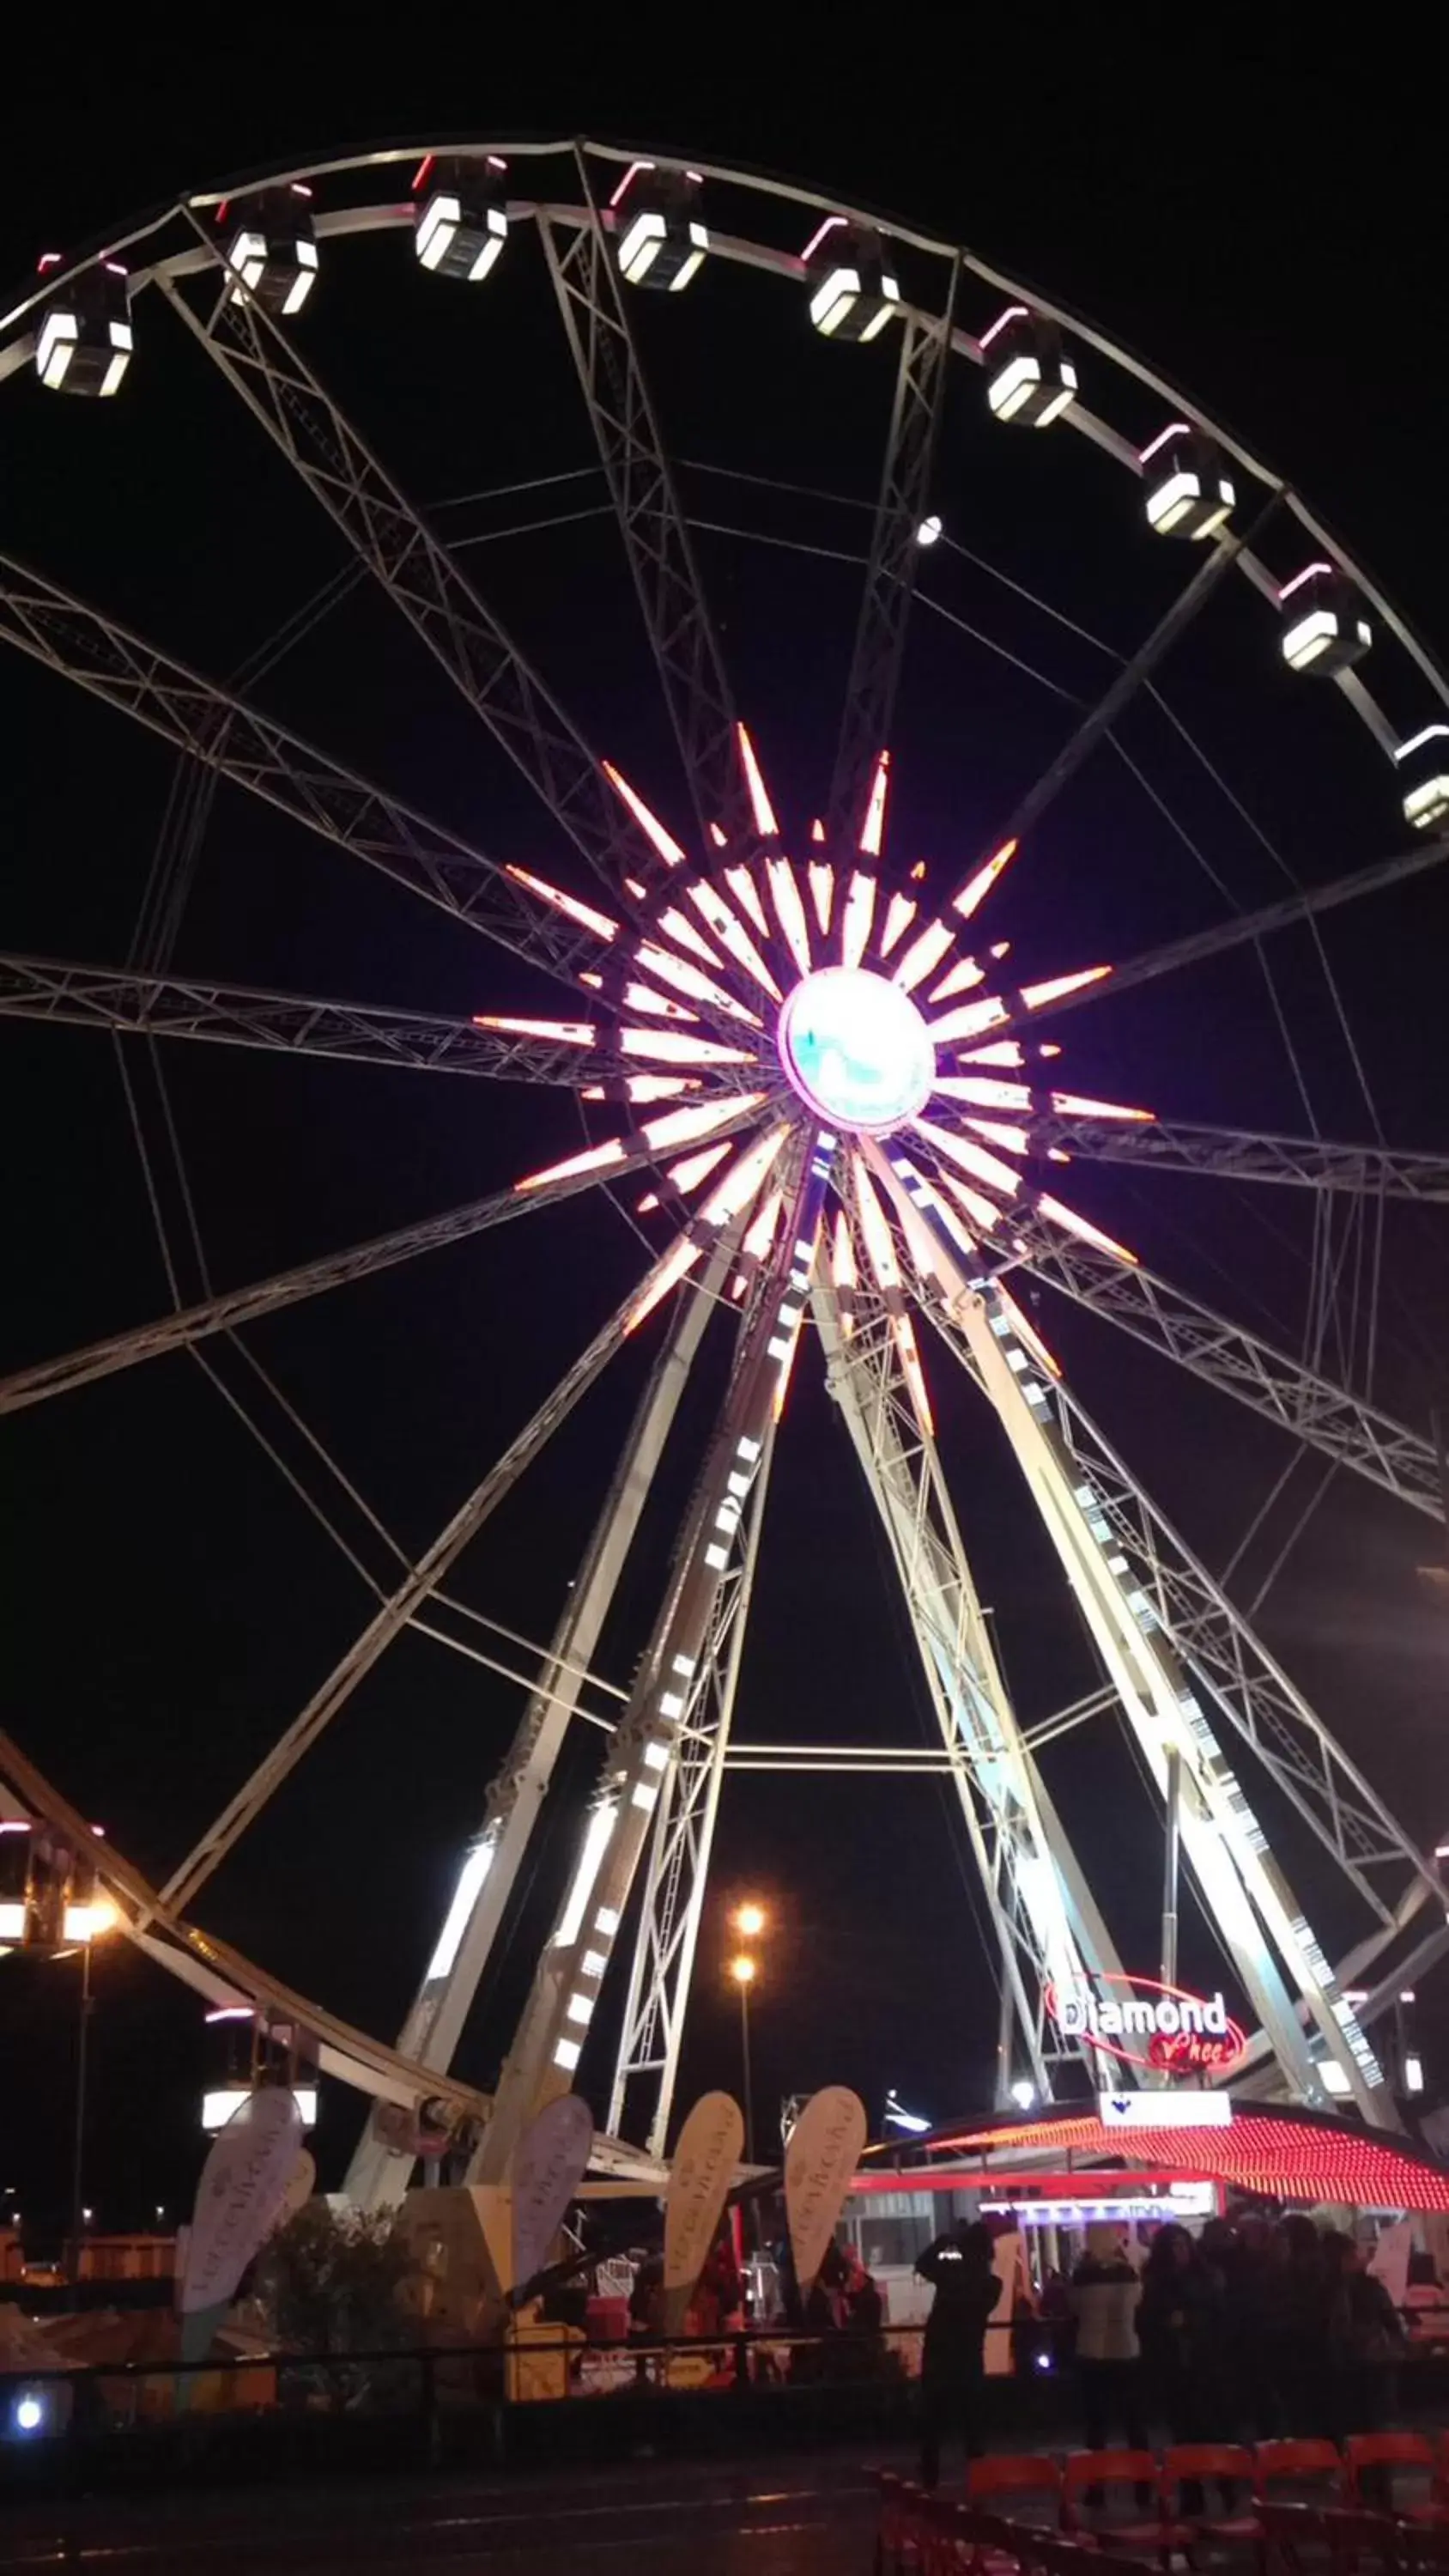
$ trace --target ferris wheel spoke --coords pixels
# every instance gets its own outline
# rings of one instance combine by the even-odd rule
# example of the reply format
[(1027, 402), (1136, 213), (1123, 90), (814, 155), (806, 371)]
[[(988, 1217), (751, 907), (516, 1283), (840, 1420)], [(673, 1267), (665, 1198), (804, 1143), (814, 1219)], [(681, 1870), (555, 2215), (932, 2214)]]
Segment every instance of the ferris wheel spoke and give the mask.
[[(377, 2097), (411, 2105), (432, 2094), (446, 2100), (459, 2118), (477, 2119), (488, 2111), (488, 2096), (446, 2074), (436, 2078), (403, 2054), (350, 2025), (271, 1976), (228, 1943), (177, 1919), (161, 1895), (108, 1837), (96, 1856), (98, 1885), (117, 1900), (120, 1930), (152, 1959), (212, 2001), (229, 2004), (245, 2000), (264, 2012), (292, 2022), (318, 2043), (319, 2069)], [(72, 1849), (91, 1849), (92, 1827), (7, 1735), (0, 1733), (0, 1776), (8, 1808), (16, 1803), (29, 1818), (43, 1818)]]
[(1134, 1574), (1214, 1702), (1322, 1842), (1369, 1911), (1385, 1926), (1393, 1924), (1401, 1900), (1397, 1888), (1389, 1899), (1369, 1875), (1386, 1867), (1444, 1907), (1435, 1872), (1240, 1612), (1111, 1445), (1068, 1384), (1057, 1388), (1057, 1409), (1062, 1434), (1117, 1542), (1130, 1553)]
[(1075, 1114), (1041, 1116), (1033, 1131), (1042, 1144), (1087, 1160), (1115, 1162), (1378, 1198), (1388, 1196), (1435, 1202), (1449, 1200), (1449, 1156), (1400, 1151), (1380, 1144), (1347, 1144), (1312, 1138), (1294, 1138), (1174, 1121), (1129, 1121)]
[(736, 752), (736, 712), (689, 530), (646, 378), (611, 242), (582, 147), (575, 154), (588, 219), (567, 229), (541, 212), (538, 228), (626, 551), (703, 841), (714, 823), (730, 840), (747, 846), (753, 836), (751, 810)]
[[(1332, 1972), (1212, 1733), (1175, 1633), (1114, 1535), (1095, 1488), (1058, 1428), (1039, 1338), (993, 1281), (968, 1276), (949, 1233), (880, 1146), (864, 1149), (909, 1244), (919, 1247), (922, 1303), (936, 1321), (945, 1309), (946, 1335), (1000, 1422), (1108, 1674), (1116, 1683), (1123, 1716), (1163, 1804), (1170, 1834), (1179, 1836), (1209, 1921), (1222, 1941), (1284, 2074), (1303, 2099), (1325, 2101), (1329, 2087), (1309, 2037), (1367, 2121), (1392, 2125), (1394, 2115), (1382, 2072), (1346, 2001), (1335, 1994)], [(1171, 1986), (1176, 1974), (1176, 1883), (1164, 1903), (1162, 1979)]]
[[(697, 1285), (688, 1281), (638, 1407), (587, 1550), (507, 1752), (488, 1786), (483, 1819), (462, 1860), (452, 1898), (397, 2044), (403, 2053), (444, 2070), (449, 2066), (516, 1886), (542, 1806), (703, 1335), (738, 1250), (739, 1224), (723, 1235)], [(355, 2150), (345, 2185), (352, 2200), (369, 2209), (398, 2203), (410, 2179), (414, 2159), (391, 2148), (370, 2122)]]
[(1012, 1234), (1024, 1244), (1024, 1264), (1031, 1274), (1251, 1408), (1296, 1438), (1436, 1520), (1442, 1511), (1439, 1470), (1432, 1446), (1401, 1424), (1142, 1266), (1114, 1259), (1074, 1235), (1058, 1235), (1036, 1217), (1012, 1217)]
[[(647, 1147), (525, 1190), (514, 1187), (213, 1298), (0, 1379), (0, 1414), (18, 1410), (175, 1349), (188, 1347), (215, 1333), (230, 1331), (343, 1284), (395, 1267), (422, 1253), (473, 1237), (534, 1209), (552, 1205), (600, 1184), (653, 1168), (653, 1148)], [(721, 1137), (756, 1114), (749, 1105), (715, 1131)]]
[(16, 561), (0, 555), (0, 638), (150, 729), (194, 758), (479, 931), (518, 958), (573, 984), (578, 968), (595, 960), (598, 945), (556, 909), (534, 903), (503, 866), (232, 694), (172, 659), (137, 634)]
[(138, 970), (89, 966), (25, 956), (0, 955), (0, 1017), (195, 1040), (286, 1054), (522, 1082), (577, 1086), (580, 1066), (553, 1039), (542, 1041), (483, 1028), (476, 1021)]
[(999, 1666), (923, 1407), (919, 1373), (903, 1366), (896, 1297), (874, 1287), (871, 1246), (849, 1201), (843, 1200), (832, 1262), (818, 1263), (812, 1298), (828, 1378), (888, 1542), (997, 1944), (991, 1964), (1002, 1980), (1003, 2035), (997, 2097), (1002, 2108), (1016, 2050), (1011, 2046), (1013, 2020), (1031, 2073), (1043, 2097), (1050, 2098), (1049, 2043), (1039, 1998), (1045, 1984), (1122, 1974), (1122, 1963), (1027, 1746)]
[[(1032, 1024), (1067, 1010), (1074, 1010), (1108, 993), (1115, 995), (1252, 943), (1435, 868), (1449, 856), (1449, 834), (1430, 835), (1391, 857), (1371, 864), (1317, 887), (1305, 888), (1274, 903), (1125, 961), (1100, 980), (1080, 983), (1033, 1007)], [(1001, 1024), (1004, 1029), (1016, 1024), (1008, 1019)]]
[(216, 261), (223, 282), (204, 319), (171, 277), (157, 276), (161, 291), (235, 391), (240, 394), (370, 573), (410, 623), (473, 710), (528, 779), (547, 811), (613, 891), (649, 856), (628, 815), (608, 789), (599, 760), (454, 559), (389, 475), (278, 323), (254, 299), (238, 300), (220, 258)]
[(431, 1596), (496, 1509), (626, 1341), (642, 1295), (666, 1269), (666, 1254), (602, 1327), (495, 1464), (376, 1613), (364, 1631), (167, 1882), (162, 1894), (171, 1908), (182, 1911), (344, 1705), (367, 1673)]
[(833, 824), (856, 840), (863, 826), (877, 764), (889, 741), (921, 551), (918, 535), (929, 507), (934, 459), (949, 381), (953, 323), (960, 260), (953, 258), (943, 313), (931, 318), (912, 310), (903, 322), (895, 389), (866, 571), (832, 779), (830, 811)]
[(1036, 824), (1114, 727), (1137, 692), (1183, 636), (1276, 505), (1276, 494), (1246, 534), (1224, 533), (1138, 649), (1114, 676), (1104, 693), (1088, 711), (1044, 770), (1019, 800), (996, 836), (998, 845), (1014, 846)]

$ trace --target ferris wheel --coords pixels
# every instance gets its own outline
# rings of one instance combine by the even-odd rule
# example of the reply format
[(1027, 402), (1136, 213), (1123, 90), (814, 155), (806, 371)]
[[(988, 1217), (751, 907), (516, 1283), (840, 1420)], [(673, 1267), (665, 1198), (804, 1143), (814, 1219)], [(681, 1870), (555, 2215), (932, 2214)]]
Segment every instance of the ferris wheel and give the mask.
[[(373, 2097), (348, 2188), (373, 2205), (402, 2195), (423, 2116), (476, 2123), (473, 2171), (496, 2180), (539, 2103), (585, 2078), (600, 1998), (617, 2018), (605, 2153), (665, 2152), (719, 1803), (744, 1755), (732, 1722), (792, 1376), (823, 1369), (886, 1549), (999, 1967), (998, 2093), (1070, 2094), (1094, 2060), (1052, 1998), (1130, 1983), (1114, 1920), (1043, 1758), (1062, 1732), (1120, 1721), (1157, 1804), (1169, 1869), (1161, 1984), (1173, 1986), (1178, 1855), (1251, 2032), (1235, 2082), (1386, 2125), (1397, 2117), (1371, 2028), (1386, 1999), (1449, 1943), (1441, 1876), (1133, 1466), (1133, 1425), (1098, 1422), (1055, 1350), (1051, 1315), (1085, 1313), (1333, 1467), (1434, 1518), (1440, 1482), (1432, 1444), (1375, 1401), (1335, 1316), (1349, 1267), (1373, 1269), (1386, 1205), (1449, 1198), (1449, 1156), (1173, 1117), (1175, 1067), (1159, 1056), (1117, 1097), (1072, 1069), (1124, 992), (1182, 991), (1224, 957), (1256, 958), (1273, 996), (1273, 941), (1449, 857), (1449, 686), (1387, 601), (1282, 480), (1132, 356), (961, 248), (781, 181), (595, 144), (498, 142), (358, 154), (187, 198), (91, 256), (52, 262), (3, 325), (0, 376), (144, 406), (152, 346), (168, 334), (242, 403), (341, 547), (329, 601), (370, 582), (532, 794), (536, 824), (513, 847), (460, 832), (280, 719), (245, 682), (224, 684), (8, 553), (0, 564), (0, 635), (75, 690), (95, 737), (124, 715), (183, 755), (169, 848), (195, 848), (210, 797), (237, 788), (481, 941), (472, 1017), (279, 991), (174, 968), (185, 869), (160, 874), (135, 952), (122, 966), (0, 956), (0, 1017), (245, 1048), (551, 1091), (578, 1101), (585, 1140), (463, 1204), (12, 1371), (0, 1407), (85, 1406), (87, 1386), (553, 1208), (620, 1192), (649, 1240), (624, 1303), (589, 1325), (567, 1370), (423, 1551), (406, 1556), (361, 1631), (161, 1887), (105, 1844), (99, 1873), (137, 1944), (208, 1996), (307, 2025), (324, 2067)], [(653, 1357), (581, 1566), (559, 1568), (556, 1631), (507, 1645), (526, 1683), (515, 1735), (464, 1838), (445, 1919), (417, 1938), (418, 1993), (395, 2043), (355, 2029), (204, 1929), (207, 1884), (390, 1647), (443, 1599), (457, 1562), (610, 1365), (645, 1341)], [(643, 769), (518, 640), (437, 509), (409, 498), (325, 380), (309, 333), (348, 262), (368, 259), (369, 293), (454, 300), (476, 336), (511, 273), (575, 377), (598, 506), (614, 518), (620, 623), (643, 638), (665, 724)], [(1029, 892), (1044, 840), (1108, 764), (1131, 774), (1164, 847), (1193, 846), (1204, 776), (1245, 828), (1248, 813), (1159, 686), (1214, 619), (1246, 693), (1295, 691), (1352, 780), (1343, 867), (1179, 936), (1068, 955)], [(849, 545), (824, 541), (807, 486), (715, 460), (753, 524), (725, 526), (665, 430), (672, 332), (706, 380), (711, 338), (686, 319), (719, 282), (723, 324), (829, 361), (845, 419), (867, 382), (878, 413)], [(1061, 630), (1092, 686), (1044, 683), (994, 829), (924, 862), (910, 826), (913, 766), (974, 756), (963, 718), (928, 752), (904, 720), (905, 657), (964, 631), (1028, 692), (1041, 672), (960, 615), (941, 569), (955, 560)], [(1026, 1722), (1003, 1666), (937, 1431), (942, 1380), (988, 1408), (1089, 1639), (1097, 1681), (1069, 1710)], [(1129, 1242), (1103, 1211), (1102, 1173), (1197, 1175), (1313, 1208), (1305, 1284), (1317, 1328), (1298, 1351)], [(726, 658), (705, 577), (726, 537), (758, 547), (779, 584), (804, 557), (859, 565), (843, 701), (822, 739), (780, 717), (779, 666), (756, 704), (729, 666), (755, 592), (733, 598)], [(590, 1715), (607, 1735), (554, 1915), (491, 2096), (451, 2072), (462, 2030), (512, 1907), (566, 1737)], [(1153, 603), (1124, 650), (987, 561), (995, 458), (1014, 507), (1070, 470), (1095, 515), (1090, 543)], [(627, 1685), (598, 1674), (599, 1643), (705, 1340), (730, 1350), (643, 1650)], [(0, 1746), (0, 1805), (77, 1847), (81, 1810), (45, 1777), (42, 1713)], [(1358, 1927), (1331, 1961), (1259, 1811), (1287, 1817)], [(891, 1768), (892, 1749), (811, 1741), (749, 1748), (755, 1770)], [(1148, 771), (1131, 727), (1149, 702), (1172, 757)]]

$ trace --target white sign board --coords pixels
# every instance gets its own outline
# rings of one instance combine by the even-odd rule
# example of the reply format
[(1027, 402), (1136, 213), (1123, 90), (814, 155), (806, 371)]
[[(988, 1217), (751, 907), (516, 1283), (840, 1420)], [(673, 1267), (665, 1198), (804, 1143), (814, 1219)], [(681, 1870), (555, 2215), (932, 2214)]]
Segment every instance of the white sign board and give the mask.
[(1099, 2115), (1104, 2127), (1149, 2129), (1230, 2127), (1233, 2115), (1230, 2096), (1222, 2092), (1171, 2090), (1155, 2091), (1116, 2091), (1098, 2095)]

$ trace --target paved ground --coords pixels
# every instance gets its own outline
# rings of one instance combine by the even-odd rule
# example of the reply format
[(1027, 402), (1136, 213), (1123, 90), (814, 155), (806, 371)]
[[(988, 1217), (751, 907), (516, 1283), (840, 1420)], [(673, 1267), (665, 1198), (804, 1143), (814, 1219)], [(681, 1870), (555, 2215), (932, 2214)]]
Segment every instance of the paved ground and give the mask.
[(137, 2499), (105, 2497), (55, 2505), (0, 2506), (0, 2569), (87, 2569), (100, 2576), (369, 2576), (438, 2568), (453, 2576), (635, 2576), (800, 2576), (868, 2576), (874, 2531), (874, 2490), (863, 2458), (837, 2452), (809, 2457), (687, 2466), (628, 2463), (611, 2472), (542, 2477), (323, 2480)]

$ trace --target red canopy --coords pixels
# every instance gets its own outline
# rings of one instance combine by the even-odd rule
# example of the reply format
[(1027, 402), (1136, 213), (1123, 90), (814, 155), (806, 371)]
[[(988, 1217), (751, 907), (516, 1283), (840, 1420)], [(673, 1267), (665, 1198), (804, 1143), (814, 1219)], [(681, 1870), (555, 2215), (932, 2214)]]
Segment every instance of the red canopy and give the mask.
[(1048, 2106), (1038, 2117), (1010, 2117), (969, 2128), (940, 2130), (918, 2142), (922, 2152), (981, 2155), (990, 2170), (997, 2157), (1027, 2149), (1044, 2162), (1099, 2165), (1108, 2159), (1215, 2177), (1232, 2186), (1281, 2198), (1449, 2214), (1449, 2171), (1406, 2141), (1329, 2115), (1254, 2105), (1234, 2106), (1229, 2124), (1209, 2127), (1108, 2128), (1094, 2112)]

